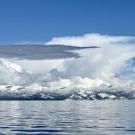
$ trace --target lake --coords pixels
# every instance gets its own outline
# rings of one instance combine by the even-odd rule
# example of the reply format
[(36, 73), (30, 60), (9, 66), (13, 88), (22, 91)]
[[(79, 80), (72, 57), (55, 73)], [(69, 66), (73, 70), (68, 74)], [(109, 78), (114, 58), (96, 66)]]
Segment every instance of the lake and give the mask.
[(119, 100), (111, 101), (113, 100), (96, 101), (92, 101), (82, 100), (78, 101), (68, 100), (61, 101), (0, 101), (0, 135), (13, 135), (11, 134), (19, 135), (135, 135), (135, 100)]

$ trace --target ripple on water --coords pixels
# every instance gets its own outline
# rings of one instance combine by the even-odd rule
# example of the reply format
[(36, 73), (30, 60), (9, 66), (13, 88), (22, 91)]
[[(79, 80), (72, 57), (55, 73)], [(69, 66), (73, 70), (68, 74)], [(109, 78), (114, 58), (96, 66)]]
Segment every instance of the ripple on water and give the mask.
[(0, 134), (3, 135), (15, 134), (18, 135), (25, 135), (29, 134), (34, 135), (65, 135), (93, 135), (135, 135), (135, 119), (134, 115), (135, 109), (133, 106), (135, 106), (135, 101), (91, 101), (93, 102), (87, 101), (44, 101), (46, 102), (40, 101), (33, 102), (31, 101), (1, 101), (0, 116)]

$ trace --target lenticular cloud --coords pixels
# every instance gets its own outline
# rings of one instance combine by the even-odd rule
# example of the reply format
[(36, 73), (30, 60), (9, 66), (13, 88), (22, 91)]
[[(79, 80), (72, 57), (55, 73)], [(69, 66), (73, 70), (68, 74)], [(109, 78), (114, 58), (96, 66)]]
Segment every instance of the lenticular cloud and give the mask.
[[(45, 57), (43, 50), (41, 52), (40, 49), (44, 47), (36, 47), (40, 53), (37, 60), (35, 53), (31, 52), (31, 56), (28, 55), (31, 60), (21, 56), (19, 55), (15, 55), (16, 58), (11, 58), (7, 57), (3, 52), (7, 52), (3, 50), (2, 53), (0, 60), (0, 99), (58, 99), (88, 99), (92, 100), (97, 99), (135, 99), (135, 81), (134, 77), (135, 71), (134, 63), (135, 53), (135, 37), (127, 36), (113, 36), (97, 34), (84, 34), (86, 35), (78, 36), (56, 37), (46, 43), (46, 48), (53, 45), (51, 53), (57, 57), (51, 57), (51, 59), (44, 59)], [(70, 57), (65, 57), (66, 46), (68, 46), (68, 56), (71, 52), (78, 55), (78, 57), (74, 57), (74, 55), (70, 55)], [(59, 55), (61, 52), (59, 54), (58, 46), (65, 48), (62, 53), (63, 55)], [(13, 47), (21, 48), (21, 46), (17, 45)], [(75, 47), (86, 47), (82, 48), (73, 49)], [(31, 46), (34, 50), (35, 47), (36, 46)], [(51, 54), (47, 54), (46, 56), (51, 56)], [(57, 49), (54, 48), (56, 44)], [(12, 53), (8, 53), (9, 54), (13, 56)], [(25, 46), (25, 52), (27, 49)], [(6, 56), (4, 59), (3, 56)]]

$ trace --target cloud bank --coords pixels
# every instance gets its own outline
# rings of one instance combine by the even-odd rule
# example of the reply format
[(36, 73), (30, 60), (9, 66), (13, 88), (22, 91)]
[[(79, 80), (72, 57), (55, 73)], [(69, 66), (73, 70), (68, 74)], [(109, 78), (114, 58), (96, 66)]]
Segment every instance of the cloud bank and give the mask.
[[(63, 57), (61, 54), (60, 58), (44, 60), (43, 57), (36, 59), (36, 51), (40, 52), (40, 56), (45, 56), (44, 52), (42, 52), (43, 46), (34, 46), (30, 46), (33, 51), (29, 51), (28, 55), (31, 59), (30, 60), (24, 57), (23, 56), (23, 60), (6, 57), (6, 61), (7, 60), (20, 65), (26, 73), (22, 74), (16, 73), (17, 75), (22, 76), (27, 76), (24, 80), (30, 79), (29, 82), (33, 83), (37, 83), (44, 86), (56, 88), (58, 85), (58, 88), (63, 87), (77, 87), (75, 86), (84, 87), (93, 87), (98, 86), (105, 84), (121, 84), (118, 82), (123, 82), (123, 80), (134, 80), (135, 67), (134, 66), (135, 64), (133, 64), (135, 55), (135, 37), (127, 36), (118, 36), (102, 35), (97, 33), (87, 34), (79, 36), (56, 37), (44, 44), (49, 46), (53, 46), (53, 52), (52, 50), (46, 55), (51, 56), (52, 54), (55, 58), (55, 55), (59, 54), (59, 46), (64, 46)], [(65, 58), (65, 52), (68, 48), (69, 51), (72, 47), (71, 52), (75, 53), (77, 52), (81, 57), (77, 58), (75, 57), (71, 57)], [(87, 48), (83, 49), (79, 49), (78, 47), (88, 47), (91, 46), (97, 46), (100, 48), (92, 49)], [(23, 81), (21, 82), (26, 82), (22, 79), (25, 77), (20, 77)], [(22, 48), (18, 44), (17, 48)], [(15, 65), (14, 63), (10, 65)], [(132, 72), (132, 77), (130, 76)], [(56, 49), (55, 47), (56, 44)], [(41, 47), (41, 51), (40, 48)]]
[[(4, 48), (0, 50), (0, 99), (88, 99), (92, 100), (97, 99), (135, 99), (135, 37), (127, 36), (115, 36), (96, 34), (84, 34), (86, 35), (78, 36), (56, 37), (49, 41), (43, 46), (31, 45), (19, 46), (21, 45), (11, 46), (0, 46)], [(100, 48), (91, 48), (91, 46), (97, 46)], [(78, 57), (76, 57), (76, 53)]]
[[(96, 33), (93, 34), (87, 34), (80, 36), (75, 36), (59, 37), (51, 38), (53, 39), (45, 44), (49, 45), (54, 44), (77, 46), (82, 46), (80, 47), (96, 45), (95, 46), (101, 47), (99, 49), (91, 50), (85, 50), (80, 52), (80, 53), (83, 57), (79, 59), (75, 60), (76, 59), (71, 59), (64, 61), (64, 65), (62, 73), (66, 76), (77, 76), (93, 78), (101, 78), (107, 80), (111, 78), (119, 75), (122, 76), (121, 71), (122, 70), (124, 70), (128, 68), (129, 61), (135, 56), (135, 37), (127, 36), (115, 36), (103, 35)], [(130, 69), (132, 69), (131, 66)]]

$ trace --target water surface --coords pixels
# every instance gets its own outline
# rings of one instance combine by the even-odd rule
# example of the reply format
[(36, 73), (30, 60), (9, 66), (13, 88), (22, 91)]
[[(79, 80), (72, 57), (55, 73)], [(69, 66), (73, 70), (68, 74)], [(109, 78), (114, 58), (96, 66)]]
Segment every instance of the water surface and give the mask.
[(0, 107), (0, 135), (8, 134), (7, 135), (11, 134), (22, 135), (50, 135), (88, 135), (135, 135), (135, 101), (133, 100), (127, 101), (129, 100), (119, 101), (78, 101), (67, 100), (63, 101), (0, 101), (1, 106)]

